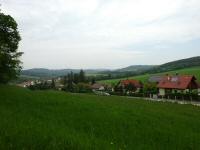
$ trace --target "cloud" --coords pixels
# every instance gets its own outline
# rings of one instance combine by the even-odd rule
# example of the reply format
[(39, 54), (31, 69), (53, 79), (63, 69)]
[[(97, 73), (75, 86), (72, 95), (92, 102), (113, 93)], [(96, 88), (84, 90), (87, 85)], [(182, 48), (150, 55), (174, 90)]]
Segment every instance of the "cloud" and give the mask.
[[(2, 11), (12, 15), (17, 20), (22, 38), (20, 49), (25, 52), (23, 59), (25, 68), (39, 67), (60, 68), (59, 66), (65, 67), (66, 60), (68, 60), (69, 67), (83, 67), (87, 68), (94, 67), (101, 67), (105, 68), (109, 65), (111, 68), (140, 63), (144, 63), (148, 64), (148, 57), (154, 57), (153, 53), (159, 53), (162, 58), (161, 50), (174, 51), (172, 45), (177, 48), (176, 52), (180, 52), (179, 46), (173, 45), (188, 44), (200, 38), (200, 17), (199, 13), (200, 7), (200, 1), (196, 0), (167, 0), (163, 1), (157, 0), (95, 0), (33, 0), (10, 0), (0, 1), (2, 4)], [(56, 63), (48, 63), (43, 60), (44, 56)], [(188, 56), (187, 50), (184, 50), (182, 56)], [(160, 59), (151, 63), (161, 63)], [(170, 60), (169, 54), (166, 54), (168, 59), (166, 61)], [(195, 52), (190, 54), (200, 54)]]

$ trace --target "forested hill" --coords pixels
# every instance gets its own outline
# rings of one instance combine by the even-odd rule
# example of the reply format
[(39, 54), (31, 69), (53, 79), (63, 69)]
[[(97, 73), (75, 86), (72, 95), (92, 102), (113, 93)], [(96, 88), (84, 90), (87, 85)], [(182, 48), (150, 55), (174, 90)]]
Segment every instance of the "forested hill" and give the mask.
[(200, 66), (200, 56), (196, 56), (198, 57), (193, 57), (170, 62), (164, 64), (158, 65), (135, 65), (120, 69), (119, 69), (112, 71), (107, 71), (101, 72), (105, 74), (110, 74), (110, 78), (116, 78), (127, 77), (139, 75), (145, 74), (158, 73), (170, 71), (174, 71), (180, 69), (193, 67)]
[(139, 72), (151, 69), (154, 67), (157, 67), (154, 65), (134, 65), (130, 66), (123, 68), (115, 70), (115, 72)]
[[(99, 80), (104, 79), (117, 78), (133, 76), (138, 75), (153, 73), (157, 73), (169, 71), (173, 71), (179, 69), (187, 68), (191, 67), (200, 66), (200, 56), (195, 57), (169, 62), (161, 65), (137, 65), (127, 66), (129, 67), (114, 70), (104, 69), (88, 69), (83, 71), (87, 74), (99, 74), (100, 77)], [(63, 69), (53, 70), (42, 68), (34, 68), (36, 69), (23, 70), (21, 74), (22, 75), (28, 76), (45, 77), (50, 77), (63, 76), (71, 72), (76, 73), (80, 72), (80, 69)]]
[(200, 66), (200, 56), (196, 56), (198, 57), (193, 57), (185, 59), (183, 59), (179, 60), (166, 63), (155, 67), (150, 69), (151, 70), (145, 71), (148, 73), (153, 73), (162, 72), (171, 71), (179, 69), (187, 68), (191, 67)]
[[(80, 69), (59, 69), (55, 70), (57, 69), (51, 69), (39, 68), (35, 68), (33, 69), (23, 70), (21, 74), (22, 75), (30, 76), (41, 77), (53, 77), (62, 76), (66, 75), (71, 72), (75, 73), (79, 73), (80, 71)], [(83, 71), (88, 74), (93, 74), (98, 72), (105, 71), (105, 69), (88, 69)]]

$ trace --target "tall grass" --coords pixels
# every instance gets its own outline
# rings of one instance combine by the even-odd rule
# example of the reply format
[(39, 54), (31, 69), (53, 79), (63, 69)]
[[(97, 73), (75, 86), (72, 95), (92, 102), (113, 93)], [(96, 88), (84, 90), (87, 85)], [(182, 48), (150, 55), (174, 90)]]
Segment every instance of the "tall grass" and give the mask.
[(35, 149), (39, 150), (50, 149), (75, 149), (85, 150), (92, 149), (111, 149), (115, 150), (124, 149), (137, 150), (146, 149), (151, 150), (162, 149), (166, 150), (171, 149), (177, 149), (184, 150), (200, 148), (200, 108), (189, 105), (182, 105), (167, 103), (144, 101), (112, 96), (108, 97), (80, 94), (73, 94), (61, 92), (49, 91), (30, 91), (26, 89), (10, 86), (6, 86), (0, 85), (0, 149)]

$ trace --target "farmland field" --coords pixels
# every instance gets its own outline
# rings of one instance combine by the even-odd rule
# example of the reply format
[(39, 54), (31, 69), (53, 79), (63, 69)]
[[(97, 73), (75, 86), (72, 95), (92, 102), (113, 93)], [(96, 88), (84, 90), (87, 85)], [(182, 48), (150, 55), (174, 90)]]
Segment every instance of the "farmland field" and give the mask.
[(31, 90), (10, 86), (0, 85), (0, 149), (4, 150), (9, 149), (35, 149), (39, 150), (50, 149), (78, 149), (82, 150), (95, 149), (105, 150), (103, 149), (124, 150), (124, 149), (137, 150), (145, 149), (152, 150), (169, 150), (178, 149), (182, 150), (191, 149), (195, 150), (200, 148), (200, 108), (189, 105), (181, 105), (169, 103), (155, 102), (146, 101), (139, 99), (132, 99), (124, 97), (119, 97), (113, 96), (107, 97), (84, 94), (74, 94), (52, 91), (29, 91)]
[[(148, 74), (136, 76), (130, 77), (127, 78), (130, 79), (134, 79), (139, 80), (143, 82), (146, 82), (150, 76), (155, 75), (164, 75), (168, 73), (169, 74), (174, 74), (179, 73), (181, 75), (195, 75), (195, 76), (199, 82), (200, 80), (200, 67), (195, 67), (191, 68), (187, 68), (174, 71), (167, 72), (154, 74)], [(98, 82), (109, 84), (116, 84), (116, 83), (120, 81), (118, 80), (128, 79), (126, 78), (121, 78), (119, 79), (104, 80)]]

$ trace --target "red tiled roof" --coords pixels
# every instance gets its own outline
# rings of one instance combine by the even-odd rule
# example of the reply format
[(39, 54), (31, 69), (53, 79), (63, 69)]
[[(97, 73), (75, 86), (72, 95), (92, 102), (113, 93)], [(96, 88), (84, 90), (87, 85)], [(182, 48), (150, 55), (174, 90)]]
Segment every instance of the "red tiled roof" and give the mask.
[(163, 79), (159, 82), (158, 87), (159, 88), (175, 89), (187, 89), (190, 84), (193, 81), (191, 80), (195, 80), (197, 79), (193, 76), (187, 75), (180, 75), (176, 76), (167, 76), (163, 77)]
[(137, 88), (141, 88), (142, 86), (142, 85), (138, 80), (128, 79), (126, 80), (122, 80), (121, 83), (122, 84), (126, 86), (127, 85), (131, 84), (135, 86)]

